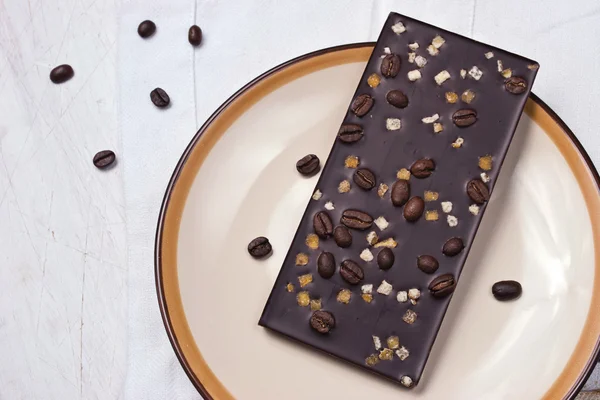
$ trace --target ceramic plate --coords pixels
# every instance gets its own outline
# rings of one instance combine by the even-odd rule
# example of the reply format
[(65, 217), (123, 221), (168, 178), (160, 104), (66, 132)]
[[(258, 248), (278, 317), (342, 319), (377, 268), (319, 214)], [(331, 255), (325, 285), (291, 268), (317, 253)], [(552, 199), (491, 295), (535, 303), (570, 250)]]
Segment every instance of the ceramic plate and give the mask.
[[(600, 333), (600, 227), (595, 223), (600, 213), (598, 176), (586, 154), (565, 124), (536, 96), (530, 98), (486, 213), (420, 383), (414, 390), (408, 390), (276, 335), (256, 325), (318, 177), (302, 179), (295, 169), (295, 161), (310, 152), (325, 160), (373, 45), (358, 44), (328, 49), (294, 59), (260, 76), (227, 101), (203, 126), (184, 153), (169, 184), (158, 225), (156, 248), (156, 274), (159, 302), (168, 334), (183, 367), (196, 387), (208, 399), (387, 399), (572, 399), (595, 363)], [(525, 291), (518, 301), (502, 303), (492, 299), (490, 285), (505, 278), (521, 281)], [(245, 250), (249, 241), (260, 234), (269, 237), (275, 250), (269, 259), (256, 262)]]

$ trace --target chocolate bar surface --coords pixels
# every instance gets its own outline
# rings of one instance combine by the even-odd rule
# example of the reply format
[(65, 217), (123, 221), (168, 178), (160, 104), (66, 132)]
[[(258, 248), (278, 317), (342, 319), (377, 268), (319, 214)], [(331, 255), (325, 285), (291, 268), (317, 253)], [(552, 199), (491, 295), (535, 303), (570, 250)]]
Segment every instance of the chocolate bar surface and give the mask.
[[(418, 383), (461, 272), (534, 80), (538, 67), (536, 62), (392, 12), (386, 21), (316, 187), (322, 195), (310, 200), (259, 322), (262, 326), (410, 387)], [(349, 245), (346, 230), (338, 226), (347, 228), (353, 238)]]

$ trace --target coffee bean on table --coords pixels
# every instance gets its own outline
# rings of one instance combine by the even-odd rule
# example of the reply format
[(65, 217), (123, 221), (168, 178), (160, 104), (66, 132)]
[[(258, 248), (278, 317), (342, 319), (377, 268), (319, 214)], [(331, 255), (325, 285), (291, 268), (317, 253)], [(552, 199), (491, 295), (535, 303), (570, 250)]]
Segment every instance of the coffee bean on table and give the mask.
[(453, 114), (452, 119), (455, 125), (459, 127), (467, 127), (473, 124), (477, 121), (477, 112), (472, 109), (460, 109)]
[(313, 329), (322, 334), (325, 334), (335, 327), (335, 319), (332, 313), (322, 310), (318, 310), (313, 313), (310, 319), (310, 325)]
[(444, 274), (437, 277), (431, 281), (428, 287), (433, 297), (440, 298), (445, 297), (453, 293), (455, 289), (456, 285), (456, 280), (452, 274)]
[(268, 255), (272, 252), (272, 247), (269, 241), (266, 237), (261, 237), (254, 238), (248, 245), (248, 251), (252, 257), (257, 258), (262, 258)]
[(96, 167), (100, 169), (104, 169), (108, 167), (113, 164), (116, 159), (115, 153), (110, 150), (104, 150), (97, 153), (93, 158), (93, 162)]
[(143, 38), (147, 38), (151, 36), (155, 33), (156, 29), (156, 27), (155, 23), (149, 20), (144, 20), (146, 21), (141, 22), (138, 27), (138, 34)]
[(389, 104), (395, 107), (403, 109), (403, 108), (407, 107), (409, 103), (408, 98), (402, 91), (398, 90), (390, 90), (386, 95), (386, 99)]
[(352, 143), (356, 142), (362, 138), (364, 133), (363, 129), (360, 125), (354, 124), (345, 124), (340, 127), (338, 133), (338, 137), (342, 142), (347, 143)]
[(341, 264), (339, 272), (342, 278), (347, 282), (353, 285), (357, 284), (364, 279), (364, 273), (362, 267), (355, 262), (351, 260), (344, 260)]
[(317, 270), (319, 275), (325, 279), (329, 279), (334, 275), (336, 267), (334, 255), (329, 252), (322, 252), (319, 256), (317, 260)]
[(188, 40), (190, 44), (194, 46), (198, 46), (201, 44), (202, 38), (202, 32), (201, 28), (196, 25), (194, 25), (189, 28), (188, 35)]
[(418, 160), (411, 166), (410, 170), (411, 174), (417, 178), (422, 179), (429, 177), (435, 169), (436, 166), (433, 160), (426, 158)]
[(352, 237), (351, 233), (348, 228), (342, 225), (338, 225), (334, 230), (333, 236), (336, 243), (339, 247), (345, 248), (349, 247), (352, 243)]
[(424, 200), (418, 196), (414, 196), (407, 202), (404, 208), (403, 214), (405, 219), (410, 222), (417, 221), (422, 215), (424, 211), (424, 205), (425, 207)]
[(397, 207), (403, 206), (408, 200), (410, 196), (410, 183), (406, 180), (397, 180), (393, 185), (391, 191), (391, 200), (393, 205)]
[(333, 224), (331, 219), (327, 212), (321, 211), (314, 215), (313, 220), (313, 225), (314, 231), (320, 238), (325, 239), (333, 234)]
[(509, 78), (505, 81), (505, 88), (509, 93), (514, 94), (520, 94), (524, 93), (527, 89), (527, 82), (524, 78), (516, 76)]
[(369, 112), (373, 105), (374, 101), (372, 97), (366, 94), (361, 94), (354, 99), (350, 107), (352, 112), (356, 115), (360, 117), (364, 116)]
[(71, 79), (74, 75), (74, 71), (71, 66), (67, 64), (63, 64), (56, 67), (51, 70), (50, 75), (50, 79), (53, 83), (58, 84), (63, 83)]
[(159, 108), (163, 108), (167, 107), (170, 103), (170, 98), (166, 92), (163, 89), (159, 88), (155, 88), (150, 94), (151, 101), (152, 101), (155, 106)]
[(316, 155), (312, 154), (308, 154), (296, 162), (296, 169), (303, 175), (309, 176), (317, 173), (320, 169), (320, 160)]
[(384, 248), (378, 253), (377, 258), (377, 263), (381, 270), (387, 270), (391, 268), (394, 264), (395, 258), (393, 251), (389, 248)]
[(353, 176), (353, 180), (361, 189), (366, 190), (370, 190), (374, 188), (376, 184), (376, 179), (374, 173), (370, 170), (366, 168), (362, 168), (355, 171)]
[(381, 70), (381, 74), (385, 77), (391, 78), (396, 77), (399, 72), (401, 65), (401, 60), (399, 56), (395, 54), (388, 54), (382, 59), (380, 70)]
[(349, 228), (361, 230), (365, 230), (371, 227), (373, 223), (373, 219), (370, 215), (365, 212), (357, 210), (350, 209), (343, 211), (340, 221), (344, 225)]
[(492, 293), (495, 298), (500, 301), (507, 301), (519, 298), (522, 292), (522, 287), (520, 283), (516, 281), (512, 280), (508, 280), (496, 282), (492, 287)]
[(445, 243), (442, 250), (443, 254), (450, 257), (458, 255), (464, 248), (465, 247), (463, 242), (461, 238), (455, 237), (448, 239)]
[(490, 195), (489, 190), (486, 184), (482, 180), (478, 179), (474, 179), (469, 181), (466, 188), (467, 193), (470, 199), (477, 204), (483, 204), (490, 199)]
[(417, 258), (417, 265), (420, 270), (428, 274), (432, 274), (432, 273), (436, 272), (439, 267), (439, 263), (436, 258), (430, 255), (422, 255)]

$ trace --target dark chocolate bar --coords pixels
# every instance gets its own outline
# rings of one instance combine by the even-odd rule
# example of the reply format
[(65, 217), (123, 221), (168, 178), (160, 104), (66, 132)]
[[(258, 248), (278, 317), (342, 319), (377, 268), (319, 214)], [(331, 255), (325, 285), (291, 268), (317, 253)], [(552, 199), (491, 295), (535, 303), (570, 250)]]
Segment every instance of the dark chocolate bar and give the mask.
[(259, 322), (262, 326), (410, 387), (418, 383), (479, 225), (536, 75), (538, 63), (395, 13), (390, 13), (360, 82), (317, 185), (315, 193), (306, 210)]

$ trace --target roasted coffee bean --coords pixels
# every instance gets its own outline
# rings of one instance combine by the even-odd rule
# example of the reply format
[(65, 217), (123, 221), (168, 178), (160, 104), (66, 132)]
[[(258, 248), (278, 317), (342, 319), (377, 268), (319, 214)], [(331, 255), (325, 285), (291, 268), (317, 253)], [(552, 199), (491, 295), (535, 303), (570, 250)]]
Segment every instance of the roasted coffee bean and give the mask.
[(360, 125), (352, 124), (344, 124), (339, 128), (338, 136), (339, 140), (345, 143), (352, 143), (356, 142), (362, 138), (364, 133), (363, 129)]
[(472, 109), (460, 109), (453, 114), (452, 119), (455, 125), (459, 127), (467, 127), (473, 124), (477, 121), (477, 112)]
[(314, 215), (313, 220), (313, 227), (316, 234), (321, 238), (325, 239), (333, 234), (333, 227), (332, 220), (326, 211), (321, 211)]
[(520, 94), (524, 93), (527, 89), (527, 82), (524, 78), (516, 76), (509, 78), (505, 81), (505, 88), (509, 93), (514, 94)]
[(425, 207), (424, 200), (418, 196), (414, 196), (407, 202), (404, 208), (403, 214), (405, 219), (410, 222), (417, 221), (422, 215), (424, 211), (424, 205)]
[(511, 279), (506, 281), (500, 281), (495, 283), (492, 287), (492, 293), (495, 298), (500, 301), (505, 301), (512, 300), (517, 298), (521, 296), (522, 291), (522, 287), (520, 283)]
[(408, 98), (402, 91), (398, 90), (390, 90), (386, 95), (386, 99), (389, 104), (395, 107), (403, 109), (403, 108), (407, 107), (409, 103)]
[(353, 180), (361, 189), (366, 190), (370, 190), (375, 187), (376, 183), (376, 178), (372, 171), (366, 168), (362, 168), (355, 171), (353, 176)]
[(382, 270), (386, 270), (390, 269), (393, 265), (395, 260), (395, 257), (393, 251), (389, 248), (384, 248), (378, 253), (377, 257), (377, 261), (378, 265)]
[(159, 108), (163, 108), (167, 107), (170, 103), (170, 98), (166, 92), (163, 89), (159, 88), (155, 88), (150, 94), (151, 101), (152, 101), (155, 106)]
[(445, 243), (442, 250), (443, 254), (450, 257), (458, 255), (464, 248), (465, 247), (463, 242), (461, 238), (455, 237), (448, 239)]
[(349, 229), (342, 225), (338, 225), (334, 230), (333, 236), (336, 243), (339, 247), (345, 248), (349, 247), (352, 243), (352, 235)]
[(469, 181), (466, 188), (467, 193), (470, 199), (477, 204), (482, 204), (489, 200), (490, 196), (489, 190), (486, 184), (482, 180), (478, 179), (474, 179)]
[(374, 101), (372, 97), (366, 94), (361, 94), (355, 98), (351, 105), (351, 111), (356, 115), (360, 117), (364, 116), (369, 112), (373, 105)]
[(355, 285), (362, 281), (364, 277), (364, 273), (362, 267), (355, 262), (351, 260), (344, 260), (341, 264), (339, 272), (342, 278), (347, 282), (353, 285)]
[(440, 298), (445, 297), (453, 293), (455, 289), (456, 285), (456, 280), (452, 274), (444, 274), (439, 276), (432, 280), (428, 287), (433, 297)]
[(251, 241), (248, 245), (248, 251), (252, 257), (257, 258), (262, 258), (270, 254), (272, 250), (272, 247), (269, 241), (266, 237), (257, 237)]
[(405, 180), (397, 180), (393, 185), (391, 191), (391, 200), (393, 205), (397, 207), (403, 206), (408, 200), (410, 196), (410, 183)]
[(340, 221), (342, 224), (349, 228), (361, 230), (367, 229), (371, 227), (373, 222), (373, 219), (368, 213), (357, 210), (349, 209), (343, 212)]
[(190, 44), (194, 46), (198, 46), (201, 44), (202, 38), (202, 32), (201, 28), (196, 25), (194, 25), (189, 28), (188, 35), (188, 40)]
[(315, 154), (309, 154), (298, 160), (296, 164), (296, 168), (300, 174), (308, 176), (313, 175), (320, 170), (320, 160)]
[(313, 313), (310, 319), (310, 325), (313, 329), (322, 334), (325, 334), (335, 327), (335, 319), (332, 313), (322, 310), (318, 310)]
[(67, 64), (63, 64), (56, 67), (51, 70), (50, 75), (50, 79), (53, 83), (58, 84), (63, 83), (71, 79), (74, 75), (74, 71), (71, 66)]
[(334, 255), (329, 252), (322, 252), (319, 256), (317, 260), (317, 270), (320, 276), (325, 279), (329, 279), (334, 275), (336, 267)]
[(411, 174), (417, 178), (422, 179), (429, 177), (435, 169), (435, 162), (430, 159), (425, 158), (416, 161), (411, 167), (410, 170)]
[(432, 274), (432, 273), (436, 272), (439, 267), (439, 264), (436, 258), (432, 256), (428, 255), (422, 255), (417, 258), (417, 265), (420, 270), (428, 274)]
[(143, 38), (147, 38), (151, 36), (155, 33), (156, 29), (156, 27), (155, 23), (149, 20), (144, 20), (146, 21), (141, 22), (138, 27), (138, 34)]
[(401, 60), (398, 55), (394, 54), (387, 54), (383, 59), (381, 63), (381, 68), (380, 66), (381, 74), (385, 77), (392, 78), (396, 77), (399, 72), (401, 65)]
[(93, 162), (96, 167), (100, 169), (103, 169), (108, 167), (113, 164), (116, 159), (116, 157), (114, 152), (110, 150), (105, 150), (98, 152), (93, 158)]

